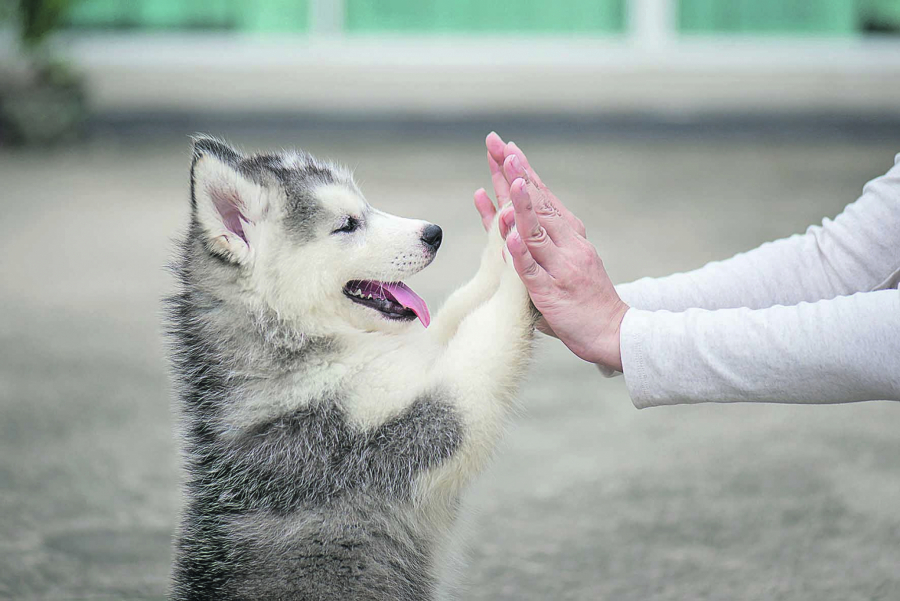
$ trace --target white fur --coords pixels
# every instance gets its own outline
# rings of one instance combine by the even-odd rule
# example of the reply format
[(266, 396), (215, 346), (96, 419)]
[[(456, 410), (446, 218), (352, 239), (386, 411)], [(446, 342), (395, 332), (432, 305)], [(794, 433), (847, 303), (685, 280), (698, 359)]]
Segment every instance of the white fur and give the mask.
[[(242, 264), (252, 261), (255, 250), (263, 239), (262, 225), (272, 203), (271, 195), (273, 191), (243, 177), (230, 167), (212, 155), (202, 155), (194, 166), (194, 174), (197, 187), (195, 192), (198, 218), (208, 237), (208, 243), (212, 249)], [(215, 206), (217, 201), (226, 203), (233, 199), (238, 199), (237, 208), (244, 217), (243, 226), (246, 241), (232, 231), (224, 224), (222, 216)]]
[[(415, 487), (417, 500), (435, 527), (449, 530), (453, 504), (461, 487), (482, 469), (496, 445), (511, 409), (513, 395), (529, 355), (533, 321), (528, 294), (512, 267), (503, 263), (502, 242), (496, 224), (491, 228), (480, 268), (473, 279), (449, 298), (428, 331), (417, 322), (404, 323), (387, 320), (377, 312), (348, 300), (341, 290), (346, 282), (358, 279), (399, 281), (425, 268), (433, 257), (424, 251), (420, 238), (427, 222), (390, 215), (372, 208), (355, 188), (338, 184), (321, 185), (313, 193), (326, 214), (313, 238), (299, 246), (281, 227), (284, 197), (242, 177), (212, 157), (202, 157), (197, 167), (198, 211), (210, 243), (248, 267), (250, 275), (243, 299), (251, 311), (274, 311), (287, 326), (307, 335), (332, 337), (345, 349), (336, 360), (309, 365), (290, 382), (281, 382), (276, 392), (264, 382), (252, 384), (234, 396), (242, 401), (227, 410), (221, 428), (236, 431), (300, 407), (332, 390), (341, 390), (350, 419), (360, 427), (372, 428), (395, 416), (423, 395), (441, 390), (464, 422), (465, 441), (455, 455), (438, 469), (419, 477)], [(224, 228), (211, 199), (214, 194), (237, 193), (249, 222), (244, 227), (247, 243)], [(332, 233), (349, 214), (365, 224), (356, 233)], [(285, 164), (300, 161), (296, 157), (285, 159)]]

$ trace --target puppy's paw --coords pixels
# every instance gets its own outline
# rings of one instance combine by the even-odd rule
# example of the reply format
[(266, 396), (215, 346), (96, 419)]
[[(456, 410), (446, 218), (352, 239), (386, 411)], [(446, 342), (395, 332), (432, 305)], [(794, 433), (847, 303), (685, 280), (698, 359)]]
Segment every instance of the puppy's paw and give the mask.
[(505, 240), (500, 233), (499, 220), (501, 210), (496, 213), (490, 227), (487, 232), (487, 238), (485, 248), (482, 257), (481, 269), (486, 269), (495, 274), (498, 278), (504, 269), (504, 265), (511, 264), (511, 262), (506, 251)]
[(501, 235), (500, 224), (500, 216), (507, 207), (511, 206), (511, 202), (507, 202), (498, 210), (494, 216), (490, 227), (487, 232), (488, 238), (488, 245), (498, 245), (502, 248), (505, 244), (505, 238)]
[[(526, 288), (514, 266), (512, 259), (506, 253), (502, 267), (501, 286), (507, 289), (516, 296), (523, 305), (530, 305), (531, 301)], [(505, 244), (502, 249), (506, 252)]]

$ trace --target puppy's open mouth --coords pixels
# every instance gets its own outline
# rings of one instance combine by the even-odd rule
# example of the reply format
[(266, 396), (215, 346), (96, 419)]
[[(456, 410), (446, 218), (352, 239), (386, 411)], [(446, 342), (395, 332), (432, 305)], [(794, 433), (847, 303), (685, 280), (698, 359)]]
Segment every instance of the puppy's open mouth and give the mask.
[(344, 285), (343, 293), (354, 302), (378, 311), (387, 318), (406, 321), (414, 320), (417, 316), (426, 329), (430, 323), (430, 316), (425, 301), (402, 282), (381, 282), (369, 280), (353, 280)]

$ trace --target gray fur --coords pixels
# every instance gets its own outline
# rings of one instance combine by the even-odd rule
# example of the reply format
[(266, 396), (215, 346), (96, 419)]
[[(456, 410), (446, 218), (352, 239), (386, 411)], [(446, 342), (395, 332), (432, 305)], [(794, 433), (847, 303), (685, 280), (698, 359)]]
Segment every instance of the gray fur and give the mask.
[[(340, 344), (326, 337), (311, 338), (266, 311), (253, 313), (233, 299), (244, 275), (241, 267), (212, 253), (201, 239), (192, 179), (192, 218), (174, 267), (180, 290), (167, 301), (173, 370), (178, 390), (184, 451), (186, 504), (176, 545), (172, 599), (323, 599), (417, 600), (434, 598), (434, 555), (438, 542), (426, 534), (410, 495), (415, 477), (447, 460), (462, 443), (464, 430), (451, 405), (442, 401), (440, 390), (417, 399), (400, 414), (369, 430), (354, 427), (347, 418), (340, 389), (291, 411), (237, 430), (223, 427), (223, 416), (250, 386), (259, 394), (284, 395), (285, 382), (302, 375), (310, 364), (329, 360), (341, 354)], [(209, 151), (258, 183), (279, 183), (288, 194), (287, 229), (299, 240), (312, 235), (317, 208), (305, 190), (316, 182), (345, 181), (348, 176), (303, 154), (289, 164), (278, 155), (258, 155), (246, 158), (210, 137), (195, 140), (194, 164), (202, 153)]]
[[(236, 547), (249, 558), (226, 589), (226, 595), (244, 599), (367, 599), (413, 601), (433, 598), (437, 584), (430, 570), (432, 541), (422, 535), (412, 515), (370, 495), (352, 494), (329, 506), (304, 509), (301, 521), (270, 514), (248, 526), (237, 520), (228, 523)], [(291, 532), (291, 536), (283, 537), (285, 531)], [(269, 543), (279, 539), (278, 545)]]
[[(260, 153), (245, 157), (220, 140), (206, 136), (195, 136), (194, 141), (193, 164), (205, 153), (215, 156), (252, 181), (264, 186), (278, 184), (284, 192), (287, 200), (284, 223), (286, 233), (293, 236), (299, 244), (314, 238), (323, 213), (310, 192), (316, 185), (339, 183), (353, 190), (358, 190), (348, 170), (321, 161), (302, 151), (281, 154), (271, 153)], [(192, 176), (192, 199), (194, 183)]]

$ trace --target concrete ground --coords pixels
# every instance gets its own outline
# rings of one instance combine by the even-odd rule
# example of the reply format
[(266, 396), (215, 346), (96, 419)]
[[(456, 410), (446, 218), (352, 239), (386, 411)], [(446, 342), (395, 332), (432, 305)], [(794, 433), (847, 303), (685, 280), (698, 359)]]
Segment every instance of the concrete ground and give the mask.
[[(470, 558), (463, 574), (469, 600), (591, 599), (644, 600), (720, 599), (867, 600), (900, 598), (900, 404), (883, 402), (818, 407), (716, 405), (634, 410), (621, 379), (606, 380), (554, 341), (543, 340), (521, 396), (524, 408), (492, 466), (467, 495)], [(144, 143), (105, 137), (68, 150), (0, 153), (0, 599), (159, 599), (166, 593), (172, 533), (179, 506), (177, 453), (160, 322), (160, 298), (173, 283), (164, 269), (173, 236), (184, 223), (187, 204), (188, 141), (183, 135), (159, 135)], [(518, 132), (517, 138), (545, 179), (584, 220), (616, 281), (689, 269), (804, 229), (856, 198), (864, 182), (889, 168), (897, 144), (811, 139), (601, 137), (562, 138)], [(482, 233), (470, 201), (472, 189), (488, 183), (479, 132), (402, 139), (391, 132), (331, 135), (316, 131), (235, 137), (246, 148), (298, 145), (353, 165), (370, 202), (390, 211), (429, 219), (444, 226), (445, 244), (433, 266), (409, 282), (434, 306), (475, 269)]]

